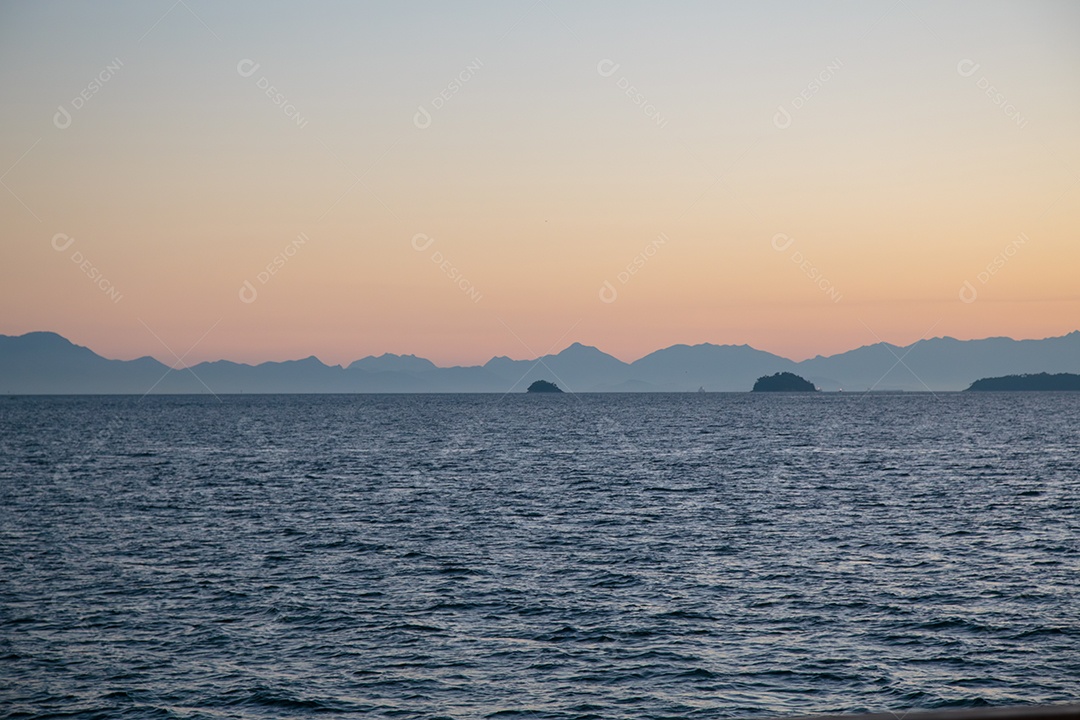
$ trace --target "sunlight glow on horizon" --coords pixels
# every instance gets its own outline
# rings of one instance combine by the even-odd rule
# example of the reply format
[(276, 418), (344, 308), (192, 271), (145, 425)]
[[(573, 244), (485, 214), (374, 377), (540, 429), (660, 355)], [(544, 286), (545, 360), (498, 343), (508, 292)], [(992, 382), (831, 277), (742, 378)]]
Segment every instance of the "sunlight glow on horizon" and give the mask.
[(52, 330), (109, 358), (155, 357), (170, 365), (222, 359), (251, 363), (315, 356), (332, 365), (386, 353), (422, 355), (441, 366), (482, 364), (495, 355), (530, 360), (580, 341), (628, 362), (673, 344), (745, 344), (797, 360), (884, 341), (903, 346), (925, 337), (1058, 337), (1080, 327), (1080, 58), (1080, 6), (1055, 2), (926, 3), (803, 6), (787, 2), (724, 6), (690, 1), (674, 8), (568, 3), (483, 3), (456, 9), (433, 3), (296, 6), (217, 5), (188, 0), (189, 7), (127, 2), (100, 8), (62, 1), (0, 7), (0, 70), (6, 101), (0, 112), (0, 202), (6, 262), (0, 265), (0, 334)]

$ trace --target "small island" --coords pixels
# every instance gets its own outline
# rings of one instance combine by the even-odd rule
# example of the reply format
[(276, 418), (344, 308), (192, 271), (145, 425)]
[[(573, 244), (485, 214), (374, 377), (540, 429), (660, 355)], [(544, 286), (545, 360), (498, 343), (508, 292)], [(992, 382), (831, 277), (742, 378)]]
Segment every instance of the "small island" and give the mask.
[(812, 383), (799, 376), (789, 372), (779, 372), (771, 376), (765, 376), (759, 377), (752, 388), (752, 392), (815, 392), (819, 389)]
[(537, 380), (530, 385), (527, 389), (527, 393), (560, 393), (564, 392), (555, 384), (544, 380)]
[(1080, 391), (1080, 374), (1063, 373), (1055, 374), (1050, 374), (1045, 373), (1015, 375), (978, 379), (968, 387), (966, 391)]

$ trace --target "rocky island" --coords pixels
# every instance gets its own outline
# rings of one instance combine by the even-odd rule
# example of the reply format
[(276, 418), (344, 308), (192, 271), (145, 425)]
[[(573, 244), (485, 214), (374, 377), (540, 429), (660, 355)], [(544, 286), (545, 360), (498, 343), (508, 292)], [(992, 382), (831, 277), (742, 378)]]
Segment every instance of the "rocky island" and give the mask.
[(1080, 374), (1062, 373), (1057, 374), (1039, 373), (1037, 374), (1027, 374), (978, 379), (968, 387), (966, 391), (1080, 391)]
[(564, 392), (555, 384), (544, 380), (537, 380), (530, 385), (527, 389), (527, 393), (560, 393)]
[(819, 389), (812, 383), (799, 376), (789, 372), (779, 372), (773, 375), (759, 377), (752, 388), (752, 392), (815, 392)]

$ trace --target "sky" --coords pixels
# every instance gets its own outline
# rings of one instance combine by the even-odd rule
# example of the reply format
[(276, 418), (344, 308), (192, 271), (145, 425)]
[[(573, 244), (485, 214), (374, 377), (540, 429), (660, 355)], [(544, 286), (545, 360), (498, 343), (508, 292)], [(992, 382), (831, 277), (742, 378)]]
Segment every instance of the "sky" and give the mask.
[(582, 341), (628, 361), (675, 343), (747, 344), (797, 360), (881, 341), (904, 345), (933, 336), (1041, 338), (1080, 330), (1080, 4), (1073, 2), (565, 2), (560, 1), (221, 3), (199, 0), (87, 3), (0, 3), (0, 335), (51, 330), (112, 359), (151, 355), (174, 367), (223, 358), (252, 363), (315, 356), (331, 365), (385, 352), (422, 355), (441, 365), (481, 363), (494, 356), (530, 359)]

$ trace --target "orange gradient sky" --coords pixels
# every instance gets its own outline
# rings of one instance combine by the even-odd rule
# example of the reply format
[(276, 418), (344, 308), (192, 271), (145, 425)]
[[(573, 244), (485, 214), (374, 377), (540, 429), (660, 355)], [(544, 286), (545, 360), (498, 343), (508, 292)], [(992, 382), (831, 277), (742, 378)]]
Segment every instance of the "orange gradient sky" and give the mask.
[(542, 2), (229, 5), (189, 0), (182, 4), (48, 2), (0, 5), (0, 212), (4, 261), (0, 266), (0, 334), (53, 330), (110, 358), (153, 356), (172, 365), (224, 358), (247, 362), (315, 356), (331, 364), (385, 352), (420, 354), (442, 365), (481, 363), (498, 354), (528, 359), (580, 340), (629, 361), (672, 343), (745, 343), (799, 360), (883, 340), (905, 345), (925, 336), (1036, 338), (1080, 329), (1080, 6), (1067, 2), (654, 4)]

